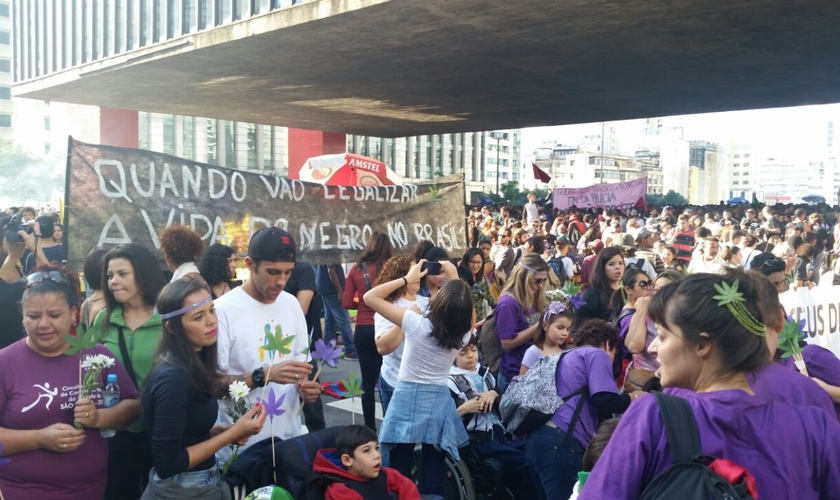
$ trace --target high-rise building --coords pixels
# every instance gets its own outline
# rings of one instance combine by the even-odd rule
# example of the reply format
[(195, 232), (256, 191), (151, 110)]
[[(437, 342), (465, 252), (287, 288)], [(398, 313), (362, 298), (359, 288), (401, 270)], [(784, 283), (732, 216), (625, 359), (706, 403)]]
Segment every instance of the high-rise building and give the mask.
[(758, 161), (759, 156), (753, 149), (752, 145), (732, 145), (727, 149), (728, 175), (727, 181), (728, 199), (741, 197), (750, 201), (754, 193), (758, 191)]
[(13, 105), (11, 97), (11, 87), (13, 82), (12, 71), (12, 57), (13, 55), (11, 41), (12, 37), (11, 7), (9, 2), (5, 1), (0, 1), (0, 140), (11, 142), (13, 138), (12, 126), (13, 124)]
[(690, 203), (699, 205), (716, 204), (728, 197), (728, 190), (722, 181), (726, 179), (727, 163), (725, 148), (717, 144), (704, 141), (691, 141), (689, 153), (689, 193), (688, 198)]
[(668, 127), (664, 117), (646, 118), (642, 143), (636, 156), (644, 158), (658, 158), (659, 166), (662, 172), (662, 180), (661, 189), (664, 194), (672, 191), (687, 197), (689, 192), (689, 143), (683, 139), (683, 129)]

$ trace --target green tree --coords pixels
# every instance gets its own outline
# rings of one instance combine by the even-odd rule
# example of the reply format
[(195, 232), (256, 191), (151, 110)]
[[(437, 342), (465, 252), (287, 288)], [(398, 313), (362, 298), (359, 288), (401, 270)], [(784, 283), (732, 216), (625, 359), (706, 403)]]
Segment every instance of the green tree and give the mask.
[(685, 197), (671, 189), (669, 192), (664, 195), (660, 195), (652, 194), (646, 195), (646, 202), (648, 206), (654, 206), (675, 205), (673, 206), (686, 205), (690, 202)]
[[(518, 181), (508, 181), (500, 186), (500, 193), (485, 193), (486, 197), (492, 200), (496, 205), (519, 206), (524, 205), (527, 201), (527, 194), (532, 190), (521, 190)], [(532, 191), (534, 192), (538, 200), (543, 199), (548, 196), (549, 190), (545, 189), (537, 189)]]
[(19, 206), (28, 204), (37, 205), (49, 202), (53, 189), (64, 190), (65, 166), (61, 159), (53, 158), (37, 158), (7, 142), (2, 142), (0, 146), (0, 185), (4, 186), (2, 191), (3, 207), (10, 204)]

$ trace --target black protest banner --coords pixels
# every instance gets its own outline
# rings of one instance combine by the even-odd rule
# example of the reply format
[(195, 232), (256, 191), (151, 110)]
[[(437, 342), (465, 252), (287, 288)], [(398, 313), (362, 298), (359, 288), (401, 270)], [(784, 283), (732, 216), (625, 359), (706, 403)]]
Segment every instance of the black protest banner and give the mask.
[(462, 178), (452, 177), (425, 184), (394, 186), (327, 186), (279, 177), (267, 172), (237, 170), (198, 163), (167, 155), (147, 151), (87, 144), (69, 139), (65, 201), (66, 209), (68, 260), (78, 266), (92, 248), (134, 242), (155, 250), (161, 257), (159, 235), (169, 224), (187, 225), (201, 235), (206, 244), (223, 243), (245, 253), (251, 234), (261, 228), (274, 225), (288, 230), (296, 239), (299, 258), (313, 264), (352, 262), (358, 258), (369, 236), (376, 231), (388, 234), (396, 252), (410, 252), (419, 240), (426, 239), (445, 249), (453, 256), (460, 256), (465, 249), (464, 191)]

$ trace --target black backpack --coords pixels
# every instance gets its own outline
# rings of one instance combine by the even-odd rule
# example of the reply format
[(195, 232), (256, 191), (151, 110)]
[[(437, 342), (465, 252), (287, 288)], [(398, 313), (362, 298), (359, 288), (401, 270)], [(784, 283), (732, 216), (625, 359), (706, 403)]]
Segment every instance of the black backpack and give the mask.
[[(693, 412), (688, 402), (684, 399), (659, 392), (654, 392), (664, 425), (673, 463), (668, 469), (653, 479), (643, 491), (640, 500), (754, 500), (755, 484), (753, 478), (747, 470), (731, 461), (704, 456), (701, 449), (699, 432)], [(735, 478), (734, 484), (720, 474)]]

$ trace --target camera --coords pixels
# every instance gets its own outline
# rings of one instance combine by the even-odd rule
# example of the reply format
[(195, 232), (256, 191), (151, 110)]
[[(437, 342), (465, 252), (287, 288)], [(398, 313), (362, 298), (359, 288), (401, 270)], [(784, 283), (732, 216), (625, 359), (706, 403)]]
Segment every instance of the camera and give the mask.
[(439, 262), (425, 262), (420, 270), (427, 270), (429, 275), (440, 275), (442, 268), (442, 264)]
[(17, 212), (11, 219), (4, 228), (5, 233), (4, 234), (6, 241), (17, 243), (23, 243), (23, 239), (19, 232), (20, 231), (24, 231), (30, 234), (34, 231), (34, 227), (26, 223), (22, 222), (22, 215)]

